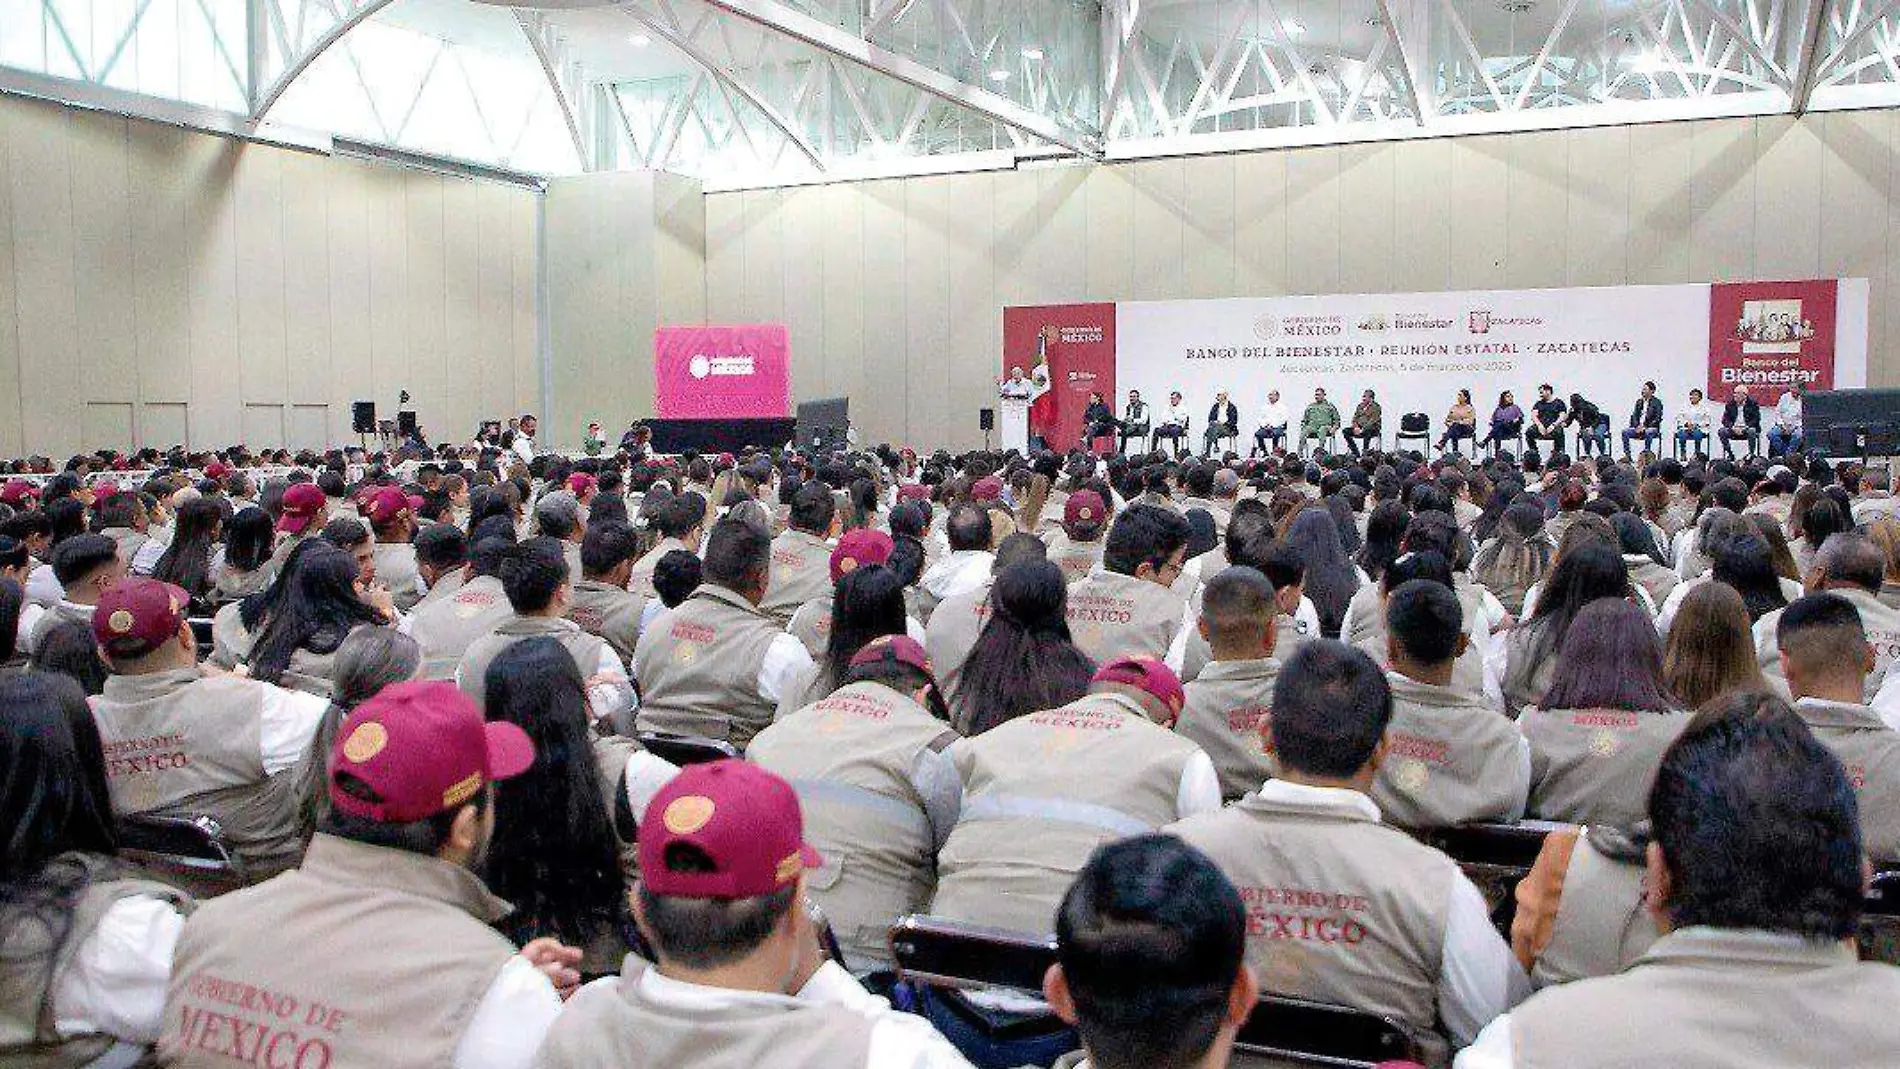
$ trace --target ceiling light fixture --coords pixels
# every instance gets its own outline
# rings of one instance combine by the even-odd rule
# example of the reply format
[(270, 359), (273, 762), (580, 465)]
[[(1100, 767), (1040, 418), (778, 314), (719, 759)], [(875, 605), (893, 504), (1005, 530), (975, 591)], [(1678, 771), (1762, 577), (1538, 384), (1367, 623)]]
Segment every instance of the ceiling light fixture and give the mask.
[(650, 46), (652, 43), (652, 38), (644, 34), (636, 34), (631, 35), (630, 40), (634, 47), (643, 48)]
[(1021, 54), (1024, 59), (1035, 61), (1039, 61), (1044, 59), (1044, 53), (1041, 49), (1033, 47), (1026, 47), (1021, 50)]
[(1296, 20), (1289, 20), (1283, 23), (1283, 29), (1286, 34), (1291, 37), (1295, 37), (1303, 35), (1307, 32), (1307, 27), (1302, 23)]
[(990, 71), (988, 76), (990, 81), (998, 83), (1006, 82), (1011, 76), (1009, 71), (999, 69)]

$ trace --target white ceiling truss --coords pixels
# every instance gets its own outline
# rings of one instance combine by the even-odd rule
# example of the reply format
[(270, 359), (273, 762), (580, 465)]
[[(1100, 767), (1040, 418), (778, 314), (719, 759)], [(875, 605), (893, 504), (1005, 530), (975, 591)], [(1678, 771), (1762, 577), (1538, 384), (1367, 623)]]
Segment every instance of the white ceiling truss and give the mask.
[(0, 88), (281, 141), (335, 138), (528, 175), (634, 168), (672, 169), (730, 188), (1011, 165), (1029, 157), (1134, 158), (1271, 146), (1900, 104), (1900, 0), (484, 0), (0, 0)]

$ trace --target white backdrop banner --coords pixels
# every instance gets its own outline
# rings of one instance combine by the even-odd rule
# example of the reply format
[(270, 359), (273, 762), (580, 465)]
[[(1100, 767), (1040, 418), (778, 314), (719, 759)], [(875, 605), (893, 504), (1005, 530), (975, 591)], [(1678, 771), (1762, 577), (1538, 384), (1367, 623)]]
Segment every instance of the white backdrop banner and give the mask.
[(1120, 303), (1117, 307), (1116, 408), (1132, 387), (1163, 408), (1169, 392), (1179, 390), (1193, 415), (1195, 445), (1216, 392), (1224, 388), (1240, 410), (1244, 450), (1270, 389), (1278, 389), (1296, 424), (1317, 388), (1324, 388), (1347, 422), (1364, 389), (1374, 389), (1381, 406), (1388, 445), (1403, 413), (1425, 412), (1436, 436), (1457, 389), (1470, 389), (1482, 434), (1501, 391), (1510, 389), (1527, 412), (1540, 383), (1551, 383), (1563, 399), (1581, 392), (1623, 428), (1644, 379), (1657, 382), (1668, 427), (1694, 387), (1725, 401), (1735, 381), (1745, 381), (1765, 408), (1798, 379), (1813, 389), (1862, 387), (1866, 383), (1869, 287), (1866, 279), (1262, 298)]

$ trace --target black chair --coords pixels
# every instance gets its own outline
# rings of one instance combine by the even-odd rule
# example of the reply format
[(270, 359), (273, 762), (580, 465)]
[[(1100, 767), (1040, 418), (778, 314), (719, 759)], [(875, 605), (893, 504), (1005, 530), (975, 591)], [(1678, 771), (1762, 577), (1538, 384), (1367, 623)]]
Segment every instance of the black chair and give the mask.
[(198, 660), (203, 661), (208, 657), (214, 648), (214, 640), (213, 636), (214, 620), (208, 617), (192, 617), (189, 621), (197, 648)]
[(202, 899), (240, 888), (247, 883), (246, 867), (224, 840), (222, 825), (209, 815), (171, 816), (139, 813), (118, 819), (121, 859), (157, 879), (183, 889)]
[(1900, 966), (1900, 870), (1889, 869), (1875, 872), (1865, 898), (1858, 937), (1859, 955), (1864, 960)]
[(1423, 841), (1450, 856), (1486, 897), (1494, 923), (1508, 940), (1516, 905), (1514, 892), (1518, 883), (1528, 875), (1543, 847), (1546, 836), (1552, 831), (1571, 829), (1573, 825), (1537, 820), (1526, 820), (1515, 824), (1475, 824), (1428, 831), (1420, 836)]
[(1398, 430), (1394, 437), (1394, 449), (1402, 451), (1407, 440), (1417, 440), (1422, 444), (1422, 448), (1429, 445), (1431, 437), (1430, 432), (1430, 421), (1427, 414), (1420, 412), (1411, 412), (1401, 416)]
[(742, 756), (740, 751), (729, 742), (704, 737), (683, 735), (661, 732), (638, 732), (635, 737), (642, 747), (662, 759), (679, 766), (708, 763)]
[[(1372, 1069), (1384, 1062), (1421, 1060), (1423, 1047), (1404, 1024), (1382, 1015), (1290, 997), (1264, 995), (1239, 1033), (1236, 1050), (1282, 1065)], [(961, 924), (927, 916), (915, 915), (902, 918), (891, 928), (890, 942), (900, 979), (928, 986), (958, 989), (1001, 988), (1039, 994), (1048, 968), (1056, 961), (1057, 949), (1054, 939)]]

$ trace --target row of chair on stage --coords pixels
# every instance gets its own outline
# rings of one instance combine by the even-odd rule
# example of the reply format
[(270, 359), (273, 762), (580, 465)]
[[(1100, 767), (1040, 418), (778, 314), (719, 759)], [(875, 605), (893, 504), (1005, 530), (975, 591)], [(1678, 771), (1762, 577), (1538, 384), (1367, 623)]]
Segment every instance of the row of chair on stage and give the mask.
[[(1434, 443), (1432, 421), (1426, 413), (1415, 412), (1402, 415), (1391, 448), (1403, 451), (1409, 442), (1422, 452), (1430, 447), (1449, 453), (1475, 457), (1486, 448), (1492, 457), (1508, 446), (1519, 452), (1542, 447), (1575, 456), (1608, 455), (1619, 437), (1626, 456), (1632, 448), (1660, 452), (1665, 431), (1655, 427), (1614, 430), (1608, 415), (1600, 415), (1594, 427), (1576, 433), (1574, 454), (1568, 448), (1570, 436), (1563, 428), (1546, 434), (1518, 426), (1493, 427), (1482, 439), (1469, 424), (1457, 424)], [(1113, 435), (1099, 435), (1091, 439), (1088, 447), (1097, 454), (1127, 453), (1131, 442), (1143, 443), (1146, 454), (1166, 447), (1177, 457), (1195, 452), (1187, 423), (1156, 427), (1126, 425)], [(1349, 429), (1340, 427), (1323, 436), (1301, 435), (1290, 428), (1256, 429), (1248, 457), (1261, 456), (1283, 447), (1303, 457), (1312, 445), (1317, 453), (1336, 454)], [(1709, 455), (1710, 441), (1717, 436), (1707, 431), (1679, 429), (1670, 433), (1673, 457), (1684, 460), (1686, 454)], [(1366, 435), (1353, 435), (1344, 445), (1352, 451), (1384, 449), (1383, 427), (1372, 427)], [(1229, 425), (1213, 438), (1213, 455), (1240, 451), (1242, 433)], [(1761, 431), (1753, 429), (1732, 440), (1745, 442), (1749, 456), (1759, 455), (1763, 442)], [(1724, 440), (1725, 453), (1732, 447)]]

